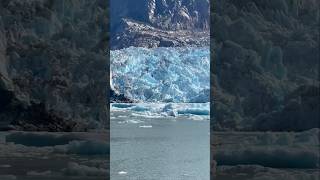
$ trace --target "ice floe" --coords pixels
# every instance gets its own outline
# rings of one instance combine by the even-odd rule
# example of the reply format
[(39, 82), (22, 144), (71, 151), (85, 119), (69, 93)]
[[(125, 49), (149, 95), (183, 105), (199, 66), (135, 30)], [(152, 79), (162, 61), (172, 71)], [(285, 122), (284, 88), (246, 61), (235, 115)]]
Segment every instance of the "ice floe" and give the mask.
[(315, 170), (311, 170), (289, 169), (279, 169), (266, 167), (258, 165), (238, 165), (236, 166), (221, 166), (217, 168), (217, 170), (219, 178), (224, 179), (232, 179), (237, 180), (235, 179), (257, 180), (319, 180), (320, 175), (319, 171)]
[(10, 142), (27, 146), (44, 147), (46, 146), (63, 145), (75, 140), (79, 140), (80, 138), (72, 134), (56, 134), (44, 132), (33, 133), (31, 132), (14, 132), (9, 134), (8, 134), (5, 139), (8, 143)]
[(16, 176), (12, 175), (0, 175), (0, 179), (3, 180), (15, 180), (18, 178)]
[[(183, 117), (187, 116), (195, 120), (208, 120), (210, 113), (210, 103), (145, 103), (127, 104), (111, 103), (111, 111), (125, 112), (130, 111), (130, 116), (137, 117), (151, 118), (174, 117)], [(124, 115), (120, 115), (116, 117), (125, 119), (121, 123), (139, 123), (140, 120), (130, 119), (127, 117), (122, 116)]]
[(80, 164), (73, 162), (71, 162), (67, 165), (69, 166), (65, 169), (64, 170), (64, 174), (70, 176), (107, 176), (108, 174), (108, 173), (107, 169), (102, 168), (92, 167), (84, 165), (80, 165)]
[(105, 155), (109, 154), (109, 143), (102, 141), (73, 141), (69, 143), (69, 144), (61, 146), (55, 146), (57, 152), (62, 152), (70, 154), (85, 155)]
[(123, 171), (119, 171), (118, 174), (121, 175), (127, 175), (127, 172)]
[[(319, 138), (319, 129), (311, 129), (311, 130), (300, 132), (233, 132), (226, 133), (228, 132), (215, 133), (212, 137), (215, 145), (213, 153), (213, 156), (216, 161), (218, 166), (228, 165), (232, 166), (239, 165), (260, 165), (265, 167), (276, 168), (312, 169), (320, 168), (319, 159), (320, 159)], [(218, 139), (224, 139), (222, 141)]]
[(48, 171), (40, 172), (35, 171), (31, 171), (27, 172), (27, 175), (30, 176), (48, 176), (52, 174), (52, 173), (49, 169)]

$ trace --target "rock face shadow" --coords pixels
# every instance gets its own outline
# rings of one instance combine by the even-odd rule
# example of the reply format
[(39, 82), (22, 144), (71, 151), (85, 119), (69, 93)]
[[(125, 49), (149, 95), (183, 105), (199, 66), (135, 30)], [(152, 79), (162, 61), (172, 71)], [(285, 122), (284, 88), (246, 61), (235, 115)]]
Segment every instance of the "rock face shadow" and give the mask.
[(211, 47), (213, 59), (211, 76), (212, 88), (211, 96), (213, 100), (213, 111), (211, 125), (212, 179), (274, 179), (285, 178), (282, 174), (286, 174), (285, 179), (319, 179), (319, 55), (319, 33), (318, 29), (319, 17), (314, 15), (319, 13), (319, 3), (314, 1), (254, 1), (242, 2), (229, 0), (213, 2), (212, 9), (211, 27), (213, 31), (211, 38), (213, 43)]

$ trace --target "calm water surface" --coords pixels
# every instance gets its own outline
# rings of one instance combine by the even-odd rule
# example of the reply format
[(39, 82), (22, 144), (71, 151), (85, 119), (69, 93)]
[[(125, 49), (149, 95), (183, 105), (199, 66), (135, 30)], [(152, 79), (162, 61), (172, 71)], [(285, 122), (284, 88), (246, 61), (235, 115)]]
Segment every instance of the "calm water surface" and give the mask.
[(209, 146), (209, 120), (197, 121), (187, 117), (171, 118), (134, 117), (128, 112), (111, 112), (111, 180), (125, 180), (129, 179), (154, 180), (167, 180), (209, 180)]

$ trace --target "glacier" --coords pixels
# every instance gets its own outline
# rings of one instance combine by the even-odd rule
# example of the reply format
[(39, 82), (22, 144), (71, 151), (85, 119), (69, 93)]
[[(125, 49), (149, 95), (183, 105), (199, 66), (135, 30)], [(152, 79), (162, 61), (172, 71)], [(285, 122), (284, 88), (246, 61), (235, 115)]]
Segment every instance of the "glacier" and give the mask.
[(111, 87), (117, 92), (137, 102), (166, 102), (189, 103), (202, 103), (209, 102), (210, 90), (210, 51), (209, 47), (164, 47), (152, 48), (130, 47), (124, 49), (110, 51), (111, 60), (110, 58), (111, 75), (110, 79)]

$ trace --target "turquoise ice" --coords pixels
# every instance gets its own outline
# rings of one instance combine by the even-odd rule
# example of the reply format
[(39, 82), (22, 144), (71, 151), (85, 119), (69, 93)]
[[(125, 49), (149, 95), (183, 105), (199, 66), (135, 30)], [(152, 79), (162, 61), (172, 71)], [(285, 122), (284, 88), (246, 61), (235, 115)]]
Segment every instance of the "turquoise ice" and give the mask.
[(210, 76), (210, 51), (209, 47), (169, 47), (171, 48), (161, 47), (152, 49), (136, 47), (132, 47), (124, 49), (111, 51), (112, 86), (120, 93), (124, 94), (130, 98), (142, 102), (209, 102)]

